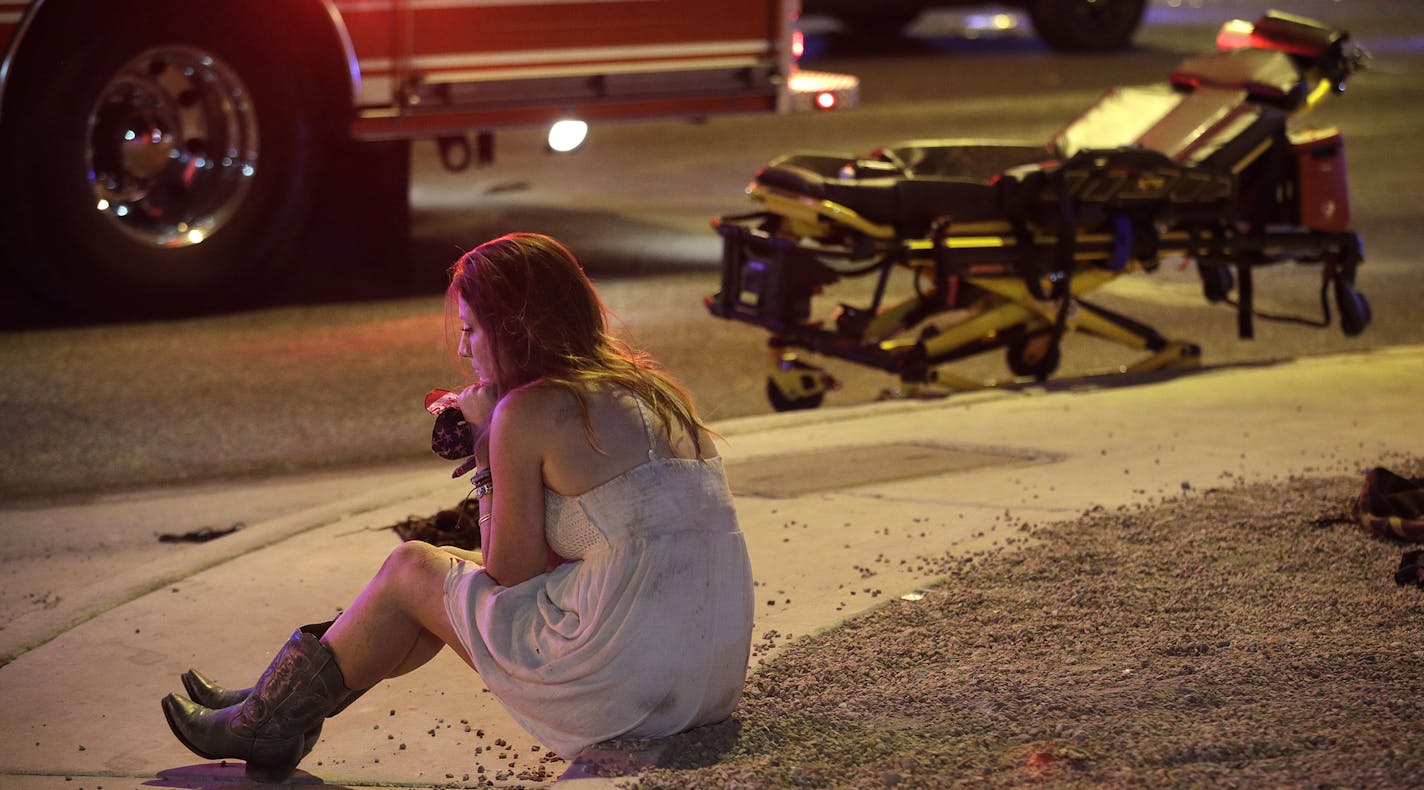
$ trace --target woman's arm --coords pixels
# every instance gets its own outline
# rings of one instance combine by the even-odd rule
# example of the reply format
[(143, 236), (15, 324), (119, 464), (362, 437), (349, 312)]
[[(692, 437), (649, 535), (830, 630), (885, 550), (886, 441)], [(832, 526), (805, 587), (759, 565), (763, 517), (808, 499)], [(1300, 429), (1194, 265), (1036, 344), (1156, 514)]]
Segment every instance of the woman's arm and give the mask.
[(490, 420), (489, 441), (490, 468), (493, 475), (493, 493), (481, 500), (481, 518), (489, 517), (482, 532), (482, 549), (486, 570), (495, 581), (504, 586), (513, 586), (545, 572), (550, 565), (550, 550), (545, 537), (544, 488), (543, 466), (546, 449), (550, 446), (550, 408), (556, 406), (555, 394), (535, 388), (525, 388), (510, 393), (500, 400)]

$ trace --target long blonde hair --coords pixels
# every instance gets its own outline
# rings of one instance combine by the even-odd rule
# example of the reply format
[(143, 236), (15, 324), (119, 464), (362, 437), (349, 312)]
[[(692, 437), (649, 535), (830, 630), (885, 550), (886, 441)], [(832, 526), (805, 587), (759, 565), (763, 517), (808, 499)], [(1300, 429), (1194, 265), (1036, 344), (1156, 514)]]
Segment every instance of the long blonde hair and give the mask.
[(690, 394), (645, 353), (635, 349), (608, 331), (608, 310), (574, 255), (554, 238), (534, 233), (511, 233), (487, 242), (462, 255), (452, 266), (447, 302), (463, 299), (487, 336), (495, 367), (491, 382), (498, 397), (533, 382), (564, 387), (575, 397), (581, 409), (585, 433), (595, 448), (599, 447), (590, 422), (585, 392), (606, 383), (628, 389), (658, 415), (670, 444), (674, 422), (691, 434), (700, 455), (702, 431), (710, 431), (696, 411)]

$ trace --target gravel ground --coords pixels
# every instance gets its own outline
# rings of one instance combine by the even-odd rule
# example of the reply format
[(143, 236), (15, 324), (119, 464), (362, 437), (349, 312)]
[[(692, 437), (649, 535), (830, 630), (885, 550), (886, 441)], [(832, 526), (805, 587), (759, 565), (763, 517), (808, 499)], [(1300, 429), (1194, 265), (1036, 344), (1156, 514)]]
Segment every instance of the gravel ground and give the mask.
[[(930, 557), (946, 574), (920, 601), (896, 600), (827, 632), (799, 640), (753, 673), (742, 705), (732, 720), (655, 744), (660, 765), (626, 781), (636, 788), (1054, 786), (1419, 787), (1424, 769), (1424, 589), (1396, 585), (1393, 576), (1407, 545), (1372, 538), (1344, 517), (1361, 479), (1336, 477), (1289, 480), (1185, 493), (1178, 499), (1114, 511), (1094, 510), (1068, 522), (1024, 529), (1029, 545), (964, 557)], [(1384, 464), (1409, 478), (1424, 474), (1424, 458)]]

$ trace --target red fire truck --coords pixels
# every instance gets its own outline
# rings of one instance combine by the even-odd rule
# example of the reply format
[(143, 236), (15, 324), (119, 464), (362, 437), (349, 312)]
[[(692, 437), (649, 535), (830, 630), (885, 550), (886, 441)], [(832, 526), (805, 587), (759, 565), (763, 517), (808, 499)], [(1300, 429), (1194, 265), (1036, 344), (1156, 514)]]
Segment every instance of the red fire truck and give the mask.
[(699, 117), (854, 104), (856, 80), (797, 71), (792, 54), (797, 0), (39, 0), (0, 4), (0, 255), (47, 299), (84, 310), (99, 309), (119, 296), (158, 309), (228, 303), (242, 293), (271, 287), (309, 224), (320, 189), (339, 171), (367, 205), (396, 205), (378, 218), (381, 223), (405, 223), (411, 140), (436, 139), (448, 164), (489, 156), (494, 129), (570, 121)]

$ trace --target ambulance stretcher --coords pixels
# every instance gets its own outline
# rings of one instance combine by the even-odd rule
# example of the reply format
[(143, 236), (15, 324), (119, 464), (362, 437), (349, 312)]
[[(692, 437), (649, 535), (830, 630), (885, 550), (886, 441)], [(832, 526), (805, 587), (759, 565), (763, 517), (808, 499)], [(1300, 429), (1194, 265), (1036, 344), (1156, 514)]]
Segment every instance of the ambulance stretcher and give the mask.
[[(984, 386), (942, 369), (948, 363), (1001, 348), (1014, 375), (1044, 380), (1058, 367), (1062, 339), (1071, 332), (1087, 333), (1146, 353), (1126, 370), (1139, 371), (1199, 365), (1199, 346), (1165, 338), (1150, 326), (1087, 301), (1086, 296), (1126, 273), (1153, 270), (1169, 256), (1195, 260), (1206, 300), (1236, 305), (1240, 336), (1253, 336), (1253, 268), (1286, 261), (1321, 264), (1323, 325), (1329, 323), (1332, 300), (1346, 335), (1360, 334), (1371, 320), (1368, 302), (1354, 287), (1363, 248), (1350, 222), (1343, 142), (1338, 129), (1303, 130), (1298, 121), (1360, 70), (1366, 55), (1346, 33), (1311, 20), (1273, 12), (1253, 23), (1234, 21), (1222, 28), (1216, 53), (1186, 59), (1163, 83), (1112, 89), (1044, 144), (965, 140), (910, 140), (865, 155), (790, 153), (759, 170), (747, 191), (760, 210), (713, 220), (723, 242), (721, 289), (705, 301), (712, 315), (765, 327), (772, 358), (767, 393), (776, 409), (816, 408), (836, 382), (826, 370), (796, 356), (797, 349), (882, 370), (899, 377), (904, 392), (929, 385), (956, 390)], [(813, 300), (844, 279), (875, 278), (869, 304), (841, 304), (831, 317), (813, 321)], [(893, 302), (889, 295), (892, 274), (908, 272), (914, 295)]]

